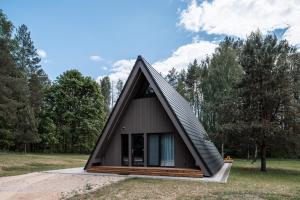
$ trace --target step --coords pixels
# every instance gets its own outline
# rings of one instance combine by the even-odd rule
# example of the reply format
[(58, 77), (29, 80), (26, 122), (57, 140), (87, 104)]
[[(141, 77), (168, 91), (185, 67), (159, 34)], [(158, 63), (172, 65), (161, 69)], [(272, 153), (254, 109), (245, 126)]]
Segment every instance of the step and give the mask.
[(134, 167), (114, 166), (95, 166), (93, 167), (92, 167), (87, 170), (88, 172), (99, 173), (109, 173), (126, 175), (130, 174), (137, 175), (144, 175), (163, 176), (167, 176), (186, 177), (195, 177), (199, 178), (203, 177), (201, 170), (191, 169), (177, 168), (173, 168), (145, 167)]

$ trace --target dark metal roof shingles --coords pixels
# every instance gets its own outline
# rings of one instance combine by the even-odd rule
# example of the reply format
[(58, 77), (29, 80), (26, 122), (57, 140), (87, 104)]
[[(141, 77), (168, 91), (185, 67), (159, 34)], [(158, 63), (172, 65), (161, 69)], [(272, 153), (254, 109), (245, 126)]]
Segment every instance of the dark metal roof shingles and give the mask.
[(220, 169), (223, 164), (223, 160), (220, 154), (215, 146), (212, 142), (205, 140), (209, 138), (208, 137), (207, 133), (199, 121), (194, 114), (188, 102), (167, 82), (147, 61), (141, 57), (140, 57), (145, 64), (148, 68), (153, 78), (154, 78), (160, 89), (179, 120), (188, 136), (191, 140), (205, 163), (209, 168), (210, 172), (214, 174)]

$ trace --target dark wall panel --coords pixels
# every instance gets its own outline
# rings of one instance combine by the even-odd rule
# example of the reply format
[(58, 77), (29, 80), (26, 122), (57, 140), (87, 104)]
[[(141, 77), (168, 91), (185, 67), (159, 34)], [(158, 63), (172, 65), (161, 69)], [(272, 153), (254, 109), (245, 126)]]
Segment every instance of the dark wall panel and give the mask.
[(117, 131), (123, 133), (150, 133), (169, 132), (173, 131), (173, 127), (167, 115), (164, 111), (157, 98), (142, 98), (138, 99), (133, 99), (130, 104), (122, 118), (118, 126)]
[(174, 137), (175, 143), (175, 166), (179, 168), (196, 168), (195, 163), (195, 161), (192, 155), (191, 154), (183, 141), (180, 136), (179, 133), (176, 132), (175, 135), (175, 139)]
[(193, 158), (180, 136), (175, 129), (166, 113), (157, 98), (149, 98), (133, 99), (125, 111), (111, 137), (107, 143), (106, 148), (103, 155), (98, 157), (102, 157), (102, 165), (115, 166), (121, 166), (121, 134), (148, 133), (174, 133), (175, 135), (174, 142), (175, 140), (175, 167), (184, 168), (195, 168), (195, 162)]

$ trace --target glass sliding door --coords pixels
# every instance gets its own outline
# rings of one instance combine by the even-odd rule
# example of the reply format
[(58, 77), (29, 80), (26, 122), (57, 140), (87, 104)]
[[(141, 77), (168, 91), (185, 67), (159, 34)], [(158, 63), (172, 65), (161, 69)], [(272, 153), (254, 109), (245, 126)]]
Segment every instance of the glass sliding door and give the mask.
[(159, 166), (170, 167), (174, 167), (175, 163), (174, 162), (174, 135), (169, 133), (165, 134), (161, 133), (163, 134), (148, 134), (148, 166)]
[(159, 135), (157, 134), (149, 134), (148, 137), (148, 165), (151, 166), (159, 166), (160, 164), (159, 146)]
[(135, 166), (144, 166), (144, 135), (142, 134), (132, 134), (132, 165)]
[(160, 162), (161, 166), (174, 166), (174, 138), (173, 134), (163, 134), (161, 135), (160, 144), (160, 151), (161, 157)]

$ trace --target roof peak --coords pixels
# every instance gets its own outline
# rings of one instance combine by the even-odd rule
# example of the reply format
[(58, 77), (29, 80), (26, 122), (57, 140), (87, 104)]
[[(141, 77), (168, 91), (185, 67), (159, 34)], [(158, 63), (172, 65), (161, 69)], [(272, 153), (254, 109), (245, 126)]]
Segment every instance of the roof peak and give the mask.
[(143, 60), (143, 57), (140, 55), (138, 55), (137, 60)]

